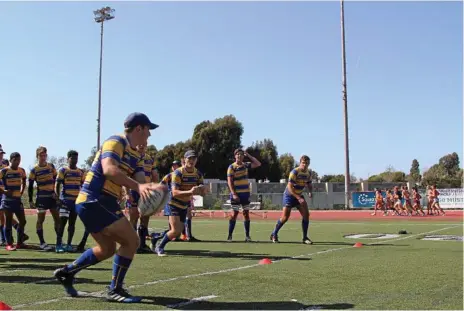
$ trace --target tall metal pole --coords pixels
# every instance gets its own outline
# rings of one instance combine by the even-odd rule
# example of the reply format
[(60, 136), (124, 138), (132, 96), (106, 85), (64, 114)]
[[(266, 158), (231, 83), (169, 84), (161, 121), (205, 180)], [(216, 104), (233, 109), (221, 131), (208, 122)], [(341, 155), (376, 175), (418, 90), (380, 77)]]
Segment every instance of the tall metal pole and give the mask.
[(350, 194), (350, 173), (349, 150), (348, 111), (347, 100), (346, 70), (346, 64), (345, 41), (345, 36), (344, 13), (344, 0), (341, 0), (340, 4), (341, 6), (341, 38), (342, 60), (342, 91), (343, 95), (344, 117), (344, 124), (345, 146), (345, 205), (347, 209), (349, 208)]
[(98, 103), (97, 124), (97, 150), (101, 149), (100, 148), (101, 123), (101, 99), (102, 79), (102, 71), (103, 51), (103, 43), (104, 25), (104, 21), (102, 21), (101, 24), (101, 34), (100, 51), (100, 55), (99, 76), (99, 80), (98, 99)]
[(104, 22), (114, 18), (113, 12), (115, 10), (107, 6), (100, 9), (94, 11), (95, 18), (95, 22), (99, 23), (101, 24), (100, 53), (99, 76), (98, 99), (97, 125), (97, 150), (101, 149), (100, 148), (101, 126), (101, 103), (102, 81), (102, 74), (103, 52), (103, 46), (104, 26)]

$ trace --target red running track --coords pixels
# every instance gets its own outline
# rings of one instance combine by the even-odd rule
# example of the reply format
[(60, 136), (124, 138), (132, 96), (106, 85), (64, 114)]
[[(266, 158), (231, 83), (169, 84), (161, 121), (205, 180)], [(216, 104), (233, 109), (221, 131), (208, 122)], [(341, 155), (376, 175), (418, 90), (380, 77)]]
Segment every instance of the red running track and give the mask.
[[(352, 210), (348, 211), (330, 210), (324, 211), (316, 210), (314, 211), (310, 211), (310, 216), (311, 220), (319, 220), (323, 221), (334, 220), (358, 220), (369, 221), (400, 220), (423, 221), (439, 221), (441, 222), (448, 221), (452, 222), (463, 221), (464, 214), (464, 210), (445, 210), (446, 214), (445, 216), (389, 216), (385, 216), (379, 211), (376, 216), (371, 216), (372, 210)], [(198, 218), (223, 219), (228, 217), (228, 212), (221, 210), (197, 210), (195, 217)], [(281, 216), (281, 211), (251, 211), (250, 218), (258, 220), (259, 219), (277, 220)], [(299, 219), (300, 215), (298, 211), (292, 211), (291, 219)], [(36, 210), (26, 209), (25, 211), (26, 215), (36, 215)], [(163, 217), (162, 212), (152, 217)]]

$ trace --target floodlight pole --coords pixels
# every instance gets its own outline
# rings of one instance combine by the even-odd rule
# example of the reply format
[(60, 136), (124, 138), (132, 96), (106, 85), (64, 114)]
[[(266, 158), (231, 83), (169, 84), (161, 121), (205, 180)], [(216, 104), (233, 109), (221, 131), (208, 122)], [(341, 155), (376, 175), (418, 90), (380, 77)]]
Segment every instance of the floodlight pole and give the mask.
[(344, 13), (344, 0), (340, 0), (341, 10), (341, 39), (342, 61), (342, 92), (343, 96), (344, 116), (344, 124), (345, 146), (345, 208), (349, 209), (350, 191), (350, 173), (349, 150), (349, 142), (348, 119), (347, 92), (346, 75), (346, 64), (345, 41), (345, 36)]
[(100, 53), (99, 76), (98, 99), (97, 125), (97, 150), (101, 149), (100, 148), (101, 124), (101, 102), (102, 80), (102, 73), (103, 51), (103, 44), (104, 26), (104, 22), (110, 20), (114, 18), (113, 14), (114, 10), (109, 7), (104, 7), (100, 9), (95, 11), (94, 12), (95, 18), (95, 22), (99, 23), (101, 24), (100, 45)]

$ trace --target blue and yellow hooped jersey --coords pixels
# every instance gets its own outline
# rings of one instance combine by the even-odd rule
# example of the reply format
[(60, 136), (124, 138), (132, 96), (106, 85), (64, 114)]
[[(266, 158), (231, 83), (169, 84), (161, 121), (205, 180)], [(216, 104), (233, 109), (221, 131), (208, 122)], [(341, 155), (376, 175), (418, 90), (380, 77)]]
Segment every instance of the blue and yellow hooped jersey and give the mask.
[(111, 158), (117, 163), (120, 170), (124, 172), (128, 176), (132, 176), (136, 173), (144, 170), (144, 168), (140, 153), (131, 147), (127, 139), (124, 135), (114, 135), (107, 139), (102, 145), (100, 150), (96, 153), (94, 161), (91, 168), (86, 175), (84, 183), (76, 200), (76, 204), (89, 201), (96, 200), (102, 195), (107, 195), (113, 197), (117, 201), (121, 196), (122, 187), (104, 176), (102, 168), (102, 160), (106, 158)]
[[(298, 167), (297, 167), (291, 171), (289, 175), (289, 182), (292, 184), (294, 192), (298, 195), (302, 195), (301, 194), (306, 186), (312, 183), (311, 176), (309, 169), (305, 170), (303, 170)], [(285, 190), (285, 194), (290, 194), (288, 191), (288, 184)]]
[(60, 195), (60, 199), (63, 200), (75, 201), (80, 191), (82, 185), (84, 181), (84, 171), (78, 168), (74, 169), (67, 167), (63, 167), (59, 169), (57, 178), (56, 182), (62, 184), (61, 192)]
[(3, 195), (2, 200), (21, 200), (21, 189), (24, 184), (25, 186), (26, 178), (26, 173), (23, 168), (19, 167), (15, 170), (9, 167), (5, 167), (0, 170), (0, 179), (2, 182), (2, 188), (5, 190), (11, 190), (12, 192), (10, 197)]
[(172, 188), (172, 173), (168, 173), (168, 174), (164, 176), (160, 183), (168, 187), (169, 192), (171, 192)]
[(142, 158), (143, 160), (143, 164), (145, 176), (145, 182), (147, 183), (152, 182), (152, 172), (157, 170), (156, 169), (154, 159), (148, 154), (144, 154)]
[(251, 163), (249, 162), (245, 162), (240, 165), (235, 162), (228, 167), (227, 173), (227, 177), (231, 177), (233, 178), (233, 182), (234, 188), (236, 193), (249, 193), (250, 191), (249, 183), (248, 178), (248, 171), (251, 167)]
[[(194, 168), (192, 172), (188, 172), (185, 166), (177, 169), (173, 172), (171, 177), (172, 181), (171, 183), (172, 189), (175, 189), (183, 191), (187, 191), (193, 188), (194, 186), (203, 185), (203, 175), (198, 169)], [(170, 202), (169, 200), (169, 205), (183, 209), (185, 209), (189, 207), (192, 197), (192, 195), (187, 194), (180, 196), (174, 197), (172, 196)]]
[[(4, 158), (1, 162), (0, 160), (0, 169), (2, 169), (9, 166), (6, 160)], [(3, 184), (1, 178), (0, 180), (0, 188), (4, 189), (3, 188)]]
[(55, 169), (54, 165), (50, 163), (46, 163), (44, 166), (40, 166), (37, 164), (32, 168), (29, 174), (29, 182), (36, 182), (37, 186), (37, 191), (36, 198), (42, 198), (53, 197), (54, 191), (55, 182), (57, 175), (56, 169)]

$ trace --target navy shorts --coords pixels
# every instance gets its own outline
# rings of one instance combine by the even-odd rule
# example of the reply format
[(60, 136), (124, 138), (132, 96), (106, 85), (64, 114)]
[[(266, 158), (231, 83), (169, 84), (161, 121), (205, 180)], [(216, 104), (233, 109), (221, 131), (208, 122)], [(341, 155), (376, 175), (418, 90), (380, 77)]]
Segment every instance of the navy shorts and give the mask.
[(61, 200), (60, 203), (59, 209), (60, 217), (68, 217), (76, 215), (77, 217), (75, 206), (75, 200)]
[(24, 210), (23, 204), (22, 203), (20, 199), (18, 200), (2, 200), (2, 209), (13, 213), (17, 213), (23, 210)]
[(55, 210), (57, 207), (57, 203), (55, 199), (51, 197), (46, 197), (48, 198), (37, 198), (36, 203), (36, 208), (39, 213), (43, 213), (47, 211), (48, 210)]
[(248, 192), (244, 193), (237, 193), (237, 195), (239, 198), (239, 200), (234, 200), (234, 199), (232, 194), (230, 194), (230, 198), (232, 209), (235, 211), (243, 210), (247, 210), (249, 209), (250, 201), (250, 193)]
[[(185, 222), (188, 210), (188, 208), (183, 209), (172, 205), (167, 205), (167, 207), (169, 211), (169, 215), (166, 216), (178, 216), (179, 216), (181, 222)], [(166, 212), (166, 210), (164, 211)], [(166, 213), (164, 214), (166, 215)]]
[(102, 230), (120, 219), (125, 217), (123, 212), (116, 198), (111, 197), (107, 196), (102, 196), (97, 200), (89, 201), (77, 204), (76, 205), (76, 211), (84, 225), (87, 231), (91, 233), (97, 233), (102, 231)]
[(285, 207), (294, 208), (294, 207), (298, 208), (300, 205), (299, 201), (293, 196), (289, 194), (284, 193), (283, 200), (283, 206)]

